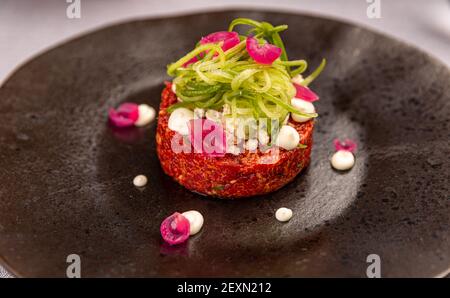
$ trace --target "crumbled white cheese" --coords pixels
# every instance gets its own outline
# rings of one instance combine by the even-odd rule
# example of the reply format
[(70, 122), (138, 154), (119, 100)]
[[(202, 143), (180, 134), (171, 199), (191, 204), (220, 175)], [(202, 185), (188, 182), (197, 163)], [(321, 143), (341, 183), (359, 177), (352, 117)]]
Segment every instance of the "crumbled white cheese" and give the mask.
[(250, 151), (255, 151), (258, 147), (258, 140), (256, 139), (249, 139), (246, 143), (246, 149)]
[(201, 108), (195, 108), (194, 111), (194, 119), (201, 119), (205, 117), (205, 110)]
[(194, 119), (194, 112), (186, 108), (178, 108), (173, 111), (170, 115), (168, 123), (168, 127), (173, 131), (175, 131), (181, 134), (182, 135), (187, 135), (189, 134), (189, 130), (188, 123), (190, 120)]
[(210, 109), (208, 109), (205, 114), (206, 118), (207, 119), (214, 122), (218, 123), (222, 123), (222, 113), (221, 113), (218, 111)]
[(270, 139), (270, 138), (266, 130), (260, 129), (258, 132), (258, 139), (260, 144), (263, 145), (267, 145), (269, 143)]

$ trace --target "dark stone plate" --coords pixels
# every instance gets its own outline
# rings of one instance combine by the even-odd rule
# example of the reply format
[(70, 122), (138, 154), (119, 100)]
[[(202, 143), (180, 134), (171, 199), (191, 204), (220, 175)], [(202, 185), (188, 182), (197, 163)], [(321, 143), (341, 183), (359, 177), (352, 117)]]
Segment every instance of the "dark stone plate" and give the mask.
[[(450, 116), (450, 70), (420, 51), (397, 41), (356, 26), (322, 18), (282, 13), (237, 11), (229, 11), (138, 21), (111, 26), (70, 41), (39, 56), (17, 70), (0, 89), (0, 253), (3, 264), (17, 276), (65, 276), (68, 254), (80, 254), (82, 276), (366, 276), (368, 254), (380, 255), (382, 276), (390, 277), (441, 276), (450, 268), (449, 126)], [(288, 186), (271, 195), (236, 201), (223, 201), (199, 196), (184, 189), (162, 173), (155, 152), (155, 123), (147, 128), (117, 131), (106, 125), (106, 109), (126, 100), (149, 103), (157, 109), (166, 74), (165, 66), (190, 49), (202, 35), (227, 28), (229, 22), (240, 15), (280, 24), (285, 22), (291, 28), (283, 35), (291, 58), (306, 58), (313, 69), (324, 56), (329, 62), (326, 71), (312, 86), (321, 96), (311, 166)], [(196, 209), (205, 215), (205, 228), (184, 246), (170, 249), (161, 244), (159, 223), (172, 212)], [(331, 170), (328, 159), (333, 152), (332, 141), (335, 137), (355, 139), (359, 145), (356, 166), (348, 173), (339, 173)], [(290, 222), (282, 224), (275, 220), (273, 211), (282, 206), (293, 208), (294, 216)], [(132, 186), (132, 178), (141, 172), (149, 176), (149, 184), (143, 191)]]

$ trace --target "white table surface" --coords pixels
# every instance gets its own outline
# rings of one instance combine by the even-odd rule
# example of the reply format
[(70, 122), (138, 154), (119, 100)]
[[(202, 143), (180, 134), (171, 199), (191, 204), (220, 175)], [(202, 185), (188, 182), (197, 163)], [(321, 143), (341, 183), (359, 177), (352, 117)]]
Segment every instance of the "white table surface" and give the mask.
[[(231, 8), (271, 9), (283, 11), (308, 13), (340, 19), (360, 24), (377, 31), (388, 34), (424, 50), (450, 66), (450, 0), (380, 0), (381, 8), (381, 19), (368, 19), (366, 12), (370, 0), (262, 0), (248, 1), (224, 0), (81, 0), (81, 19), (69, 19), (66, 15), (66, 9), (69, 4), (64, 0), (0, 0), (0, 85), (18, 67), (37, 54), (70, 38), (109, 24), (135, 19), (156, 16), (180, 14), (211, 9), (216, 10)], [(0, 278), (8, 275), (0, 266)]]

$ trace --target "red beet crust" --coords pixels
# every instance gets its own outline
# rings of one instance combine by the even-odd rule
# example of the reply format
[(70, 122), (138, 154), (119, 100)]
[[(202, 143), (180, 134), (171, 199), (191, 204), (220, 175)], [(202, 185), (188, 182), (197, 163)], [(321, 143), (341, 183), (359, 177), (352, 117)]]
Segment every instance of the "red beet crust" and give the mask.
[(274, 164), (260, 164), (261, 159), (269, 156), (259, 151), (252, 153), (247, 151), (236, 156), (228, 153), (222, 157), (210, 157), (196, 153), (174, 153), (171, 148), (171, 140), (175, 133), (168, 128), (169, 115), (166, 110), (168, 106), (176, 102), (176, 96), (171, 90), (170, 82), (163, 91), (159, 113), (156, 138), (157, 152), (164, 172), (189, 190), (208, 195), (223, 198), (240, 198), (270, 193), (282, 187), (292, 180), (309, 164), (312, 145), (313, 120), (301, 123), (289, 121), (289, 125), (293, 126), (299, 133), (301, 137), (301, 143), (308, 147), (304, 149), (300, 148), (291, 150), (280, 149), (279, 158)]

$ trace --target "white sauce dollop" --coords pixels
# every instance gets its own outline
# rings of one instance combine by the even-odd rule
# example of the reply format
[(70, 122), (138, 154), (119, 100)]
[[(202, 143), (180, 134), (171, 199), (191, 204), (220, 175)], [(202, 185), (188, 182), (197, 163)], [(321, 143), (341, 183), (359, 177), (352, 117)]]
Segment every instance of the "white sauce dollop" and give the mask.
[(133, 184), (137, 187), (142, 187), (146, 185), (148, 181), (147, 177), (144, 175), (140, 175), (136, 176), (133, 180)]
[(194, 112), (186, 108), (178, 108), (172, 112), (169, 118), (168, 125), (169, 129), (170, 129), (179, 133), (182, 135), (187, 135), (189, 134), (189, 130), (188, 123), (189, 121), (194, 119)]
[[(313, 104), (310, 102), (297, 98), (296, 99), (295, 97), (291, 99), (291, 105), (296, 109), (301, 112), (306, 113), (315, 113), (315, 109)], [(294, 121), (299, 122), (305, 122), (311, 119), (310, 117), (305, 117), (294, 113), (290, 113)]]
[(197, 234), (201, 229), (203, 225), (204, 221), (204, 219), (201, 213), (195, 210), (191, 210), (183, 213), (181, 214), (186, 217), (188, 220), (190, 224), (190, 234), (191, 236)]
[(154, 120), (156, 115), (156, 112), (154, 108), (146, 104), (140, 104), (138, 107), (139, 112), (139, 116), (136, 122), (135, 121), (135, 125), (139, 127), (144, 126), (148, 124)]
[(280, 130), (277, 136), (276, 141), (276, 145), (287, 150), (291, 150), (296, 148), (298, 145), (300, 141), (300, 136), (296, 129), (288, 125), (283, 125)]
[(278, 221), (283, 222), (289, 221), (292, 217), (293, 213), (292, 210), (284, 207), (283, 207), (281, 208), (280, 208), (276, 211), (275, 216)]
[(336, 152), (332, 156), (331, 160), (331, 164), (334, 169), (343, 171), (351, 169), (353, 167), (355, 163), (355, 159), (354, 154), (350, 152), (345, 150), (340, 150)]

